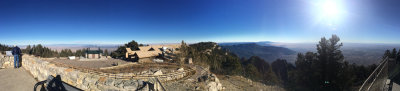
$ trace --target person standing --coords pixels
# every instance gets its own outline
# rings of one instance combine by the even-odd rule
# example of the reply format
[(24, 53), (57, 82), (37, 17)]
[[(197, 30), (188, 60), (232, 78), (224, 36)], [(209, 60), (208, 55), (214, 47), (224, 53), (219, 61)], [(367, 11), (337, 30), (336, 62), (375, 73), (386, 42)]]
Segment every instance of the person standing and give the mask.
[(12, 49), (12, 53), (14, 57), (14, 68), (19, 68), (19, 59), (21, 52), (20, 48), (18, 46), (14, 45), (14, 48)]

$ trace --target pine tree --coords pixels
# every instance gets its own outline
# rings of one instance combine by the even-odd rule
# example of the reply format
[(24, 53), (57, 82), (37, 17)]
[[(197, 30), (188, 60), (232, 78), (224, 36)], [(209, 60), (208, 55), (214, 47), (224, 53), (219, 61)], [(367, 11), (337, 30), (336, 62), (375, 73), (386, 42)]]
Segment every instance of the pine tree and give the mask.
[(130, 48), (132, 49), (130, 50), (138, 50), (139, 48), (139, 46), (137, 42), (133, 40), (132, 41), (127, 43), (126, 45), (125, 43), (125, 47)]
[(352, 78), (352, 74), (349, 74), (349, 70), (348, 63), (343, 61), (344, 57), (340, 49), (344, 45), (340, 42), (339, 44), (340, 38), (335, 35), (331, 35), (333, 36), (328, 40), (323, 37), (317, 46), (317, 53), (308, 52), (306, 55), (299, 54), (296, 63), (297, 69), (296, 83), (299, 84), (298, 90), (305, 90), (338, 91), (349, 89), (353, 80)]
[(392, 52), (391, 53), (390, 58), (391, 58), (395, 59), (396, 57), (397, 52), (396, 48), (393, 48)]
[(396, 59), (397, 63), (400, 63), (400, 48), (398, 52), (396, 55)]
[(31, 46), (29, 45), (25, 48), (24, 53), (29, 54), (30, 54)]
[(106, 56), (110, 56), (108, 54), (108, 50), (106, 49), (105, 48), (104, 53), (103, 55)]
[(131, 48), (131, 50), (139, 50), (139, 46), (137, 42), (133, 40), (130, 42), (129, 42), (123, 46), (119, 46), (118, 49), (111, 53), (111, 56), (114, 58), (124, 58), (126, 57), (125, 54), (127, 52), (126, 48)]
[(391, 55), (391, 54), (390, 50), (386, 50), (383, 57), (382, 58), (390, 57)]

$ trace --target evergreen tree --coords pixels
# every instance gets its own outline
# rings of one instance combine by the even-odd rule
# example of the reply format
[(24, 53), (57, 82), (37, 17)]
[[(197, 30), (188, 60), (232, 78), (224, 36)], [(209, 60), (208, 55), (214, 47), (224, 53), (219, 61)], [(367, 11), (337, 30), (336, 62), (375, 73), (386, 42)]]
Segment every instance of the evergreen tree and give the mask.
[(382, 58), (390, 57), (391, 55), (391, 54), (390, 50), (386, 50), (383, 57)]
[(125, 54), (127, 51), (126, 52), (126, 47), (124, 46), (119, 46), (117, 50), (111, 53), (111, 56), (114, 58), (125, 58)]
[(251, 64), (247, 64), (246, 66), (245, 64), (245, 72), (244, 70), (245, 74), (245, 77), (249, 78), (253, 80), (258, 81), (262, 79), (261, 75), (255, 66)]
[(12, 48), (6, 45), (0, 44), (0, 51), (10, 51)]
[(397, 55), (395, 54), (398, 54), (396, 48), (393, 48), (391, 53), (390, 58), (396, 59)]
[(187, 57), (188, 53), (188, 47), (186, 43), (182, 40), (181, 43), (180, 50), (179, 50), (181, 54), (181, 57)]
[(126, 48), (131, 48), (131, 50), (139, 50), (139, 47), (137, 42), (133, 40), (132, 41), (128, 43), (123, 46), (119, 46), (118, 49), (111, 53), (111, 56), (114, 58), (125, 58), (125, 55), (127, 51)]
[(400, 48), (398, 52), (396, 55), (396, 63), (400, 63)]
[(254, 56), (250, 57), (247, 61), (246, 60), (243, 64), (248, 66), (249, 64), (254, 65), (260, 74), (260, 76), (255, 76), (257, 77), (261, 77), (259, 78), (251, 78), (251, 77), (249, 78), (255, 80), (260, 79), (261, 82), (272, 85), (276, 85), (281, 83), (279, 79), (272, 70), (271, 65), (270, 67), (269, 63), (257, 56)]
[(127, 43), (126, 45), (125, 43), (125, 47), (130, 48), (132, 49), (130, 50), (138, 50), (139, 48), (139, 46), (137, 42), (133, 40), (132, 41)]
[(343, 84), (345, 83), (337, 83), (337, 81), (340, 77), (338, 75), (342, 69), (342, 65), (344, 56), (343, 55), (341, 52), (340, 47), (344, 45), (342, 43), (338, 44), (338, 43), (340, 40), (336, 35), (332, 35), (332, 37), (328, 40), (327, 40), (324, 38), (323, 37), (317, 46), (319, 63), (320, 61), (321, 63), (321, 68), (322, 77), (323, 77), (320, 83), (320, 86), (322, 86), (322, 90), (336, 90), (334, 91), (341, 90), (338, 85)]
[(321, 38), (321, 40), (317, 46), (317, 53), (308, 52), (305, 56), (299, 53), (296, 63), (297, 69), (296, 83), (300, 85), (296, 89), (303, 90), (308, 90), (337, 91), (341, 91), (350, 89), (351, 84), (353, 75), (350, 72), (348, 63), (343, 61), (344, 57), (340, 49), (343, 44), (339, 42), (340, 38), (335, 35), (331, 35), (333, 36), (328, 40), (325, 38)]
[(275, 75), (284, 83), (282, 84), (287, 84), (288, 80), (288, 66), (289, 66), (286, 60), (282, 59), (277, 59), (277, 60), (271, 63), (271, 66), (274, 73), (275, 71)]
[(109, 56), (107, 48), (106, 50), (105, 48), (103, 56)]
[(300, 53), (297, 55), (297, 59), (295, 63), (296, 65), (296, 69), (293, 78), (295, 79), (294, 84), (295, 82), (294, 88), (295, 90), (304, 91), (310, 91), (317, 90), (312, 88), (320, 88), (320, 86), (318, 86), (318, 81), (321, 80), (321, 75), (317, 71), (321, 69), (315, 69), (318, 68), (318, 65), (316, 61), (318, 60), (317, 55), (316, 53), (311, 52), (307, 52), (305, 55), (301, 53)]
[(23, 51), (23, 53), (30, 54), (31, 46), (29, 44)]
[(45, 47), (40, 44), (36, 45), (34, 45), (31, 47), (30, 45), (26, 46), (28, 47), (24, 49), (23, 52), (28, 54), (38, 56), (47, 58), (50, 57), (56, 57), (58, 56), (58, 52), (56, 51), (54, 51), (49, 48)]

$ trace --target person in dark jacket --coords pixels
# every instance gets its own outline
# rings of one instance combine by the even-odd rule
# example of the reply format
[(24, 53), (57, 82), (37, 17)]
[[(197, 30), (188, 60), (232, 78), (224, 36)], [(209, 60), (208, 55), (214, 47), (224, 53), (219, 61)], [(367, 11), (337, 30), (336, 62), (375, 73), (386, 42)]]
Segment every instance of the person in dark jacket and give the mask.
[(19, 58), (21, 54), (21, 51), (19, 47), (15, 45), (14, 46), (13, 50), (12, 48), (12, 53), (14, 57), (14, 68), (19, 68)]

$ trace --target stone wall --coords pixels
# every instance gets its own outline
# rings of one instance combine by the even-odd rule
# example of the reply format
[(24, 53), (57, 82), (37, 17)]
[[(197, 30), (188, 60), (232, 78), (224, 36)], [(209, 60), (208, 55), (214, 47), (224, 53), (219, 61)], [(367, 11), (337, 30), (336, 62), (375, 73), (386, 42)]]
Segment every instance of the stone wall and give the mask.
[[(128, 73), (122, 74), (110, 74), (98, 72), (88, 71), (84, 71), (81, 69), (62, 67), (56, 66), (56, 65), (32, 56), (24, 55), (22, 58), (22, 67), (29, 71), (37, 80), (41, 81), (46, 79), (49, 75), (55, 76), (60, 75), (61, 79), (65, 82), (80, 89), (85, 90), (133, 90), (141, 90), (155, 89), (162, 90), (161, 82), (180, 79), (188, 75), (192, 74), (193, 70), (192, 69), (184, 70), (185, 71), (180, 70), (173, 73), (153, 75), (141, 76), (136, 76)], [(123, 76), (125, 78), (119, 78)]]
[(10, 56), (5, 56), (0, 53), (0, 68), (13, 68), (14, 66), (14, 57), (12, 56), (8, 57)]

